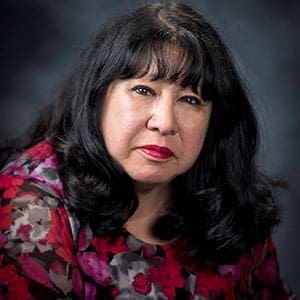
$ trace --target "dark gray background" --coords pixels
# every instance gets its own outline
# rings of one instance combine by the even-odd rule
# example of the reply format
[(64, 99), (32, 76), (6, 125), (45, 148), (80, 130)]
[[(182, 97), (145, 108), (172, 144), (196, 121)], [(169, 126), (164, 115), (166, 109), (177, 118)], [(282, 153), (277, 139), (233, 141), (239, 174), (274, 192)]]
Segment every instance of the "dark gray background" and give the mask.
[[(238, 68), (245, 79), (258, 114), (262, 130), (263, 145), (261, 155), (261, 164), (269, 173), (281, 176), (289, 182), (289, 190), (280, 196), (284, 214), (282, 226), (276, 230), (275, 236), (280, 262), (282, 276), (297, 294), (300, 295), (300, 277), (297, 272), (300, 268), (300, 262), (298, 256), (300, 252), (299, 225), (299, 182), (300, 166), (298, 156), (300, 152), (299, 145), (300, 124), (299, 119), (299, 98), (300, 92), (299, 71), (300, 35), (299, 31), (300, 21), (300, 1), (296, 0), (232, 0), (228, 1), (214, 0), (184, 1), (191, 4), (205, 15), (215, 24), (234, 54)], [(90, 36), (100, 25), (111, 17), (145, 2), (140, 0), (109, 0), (67, 1), (0, 0), (0, 32), (1, 36), (0, 59), (0, 94), (1, 104), (0, 127), (0, 137), (12, 137), (23, 131), (30, 123), (40, 108), (49, 101), (57, 85), (65, 76), (78, 57), (78, 53)]]

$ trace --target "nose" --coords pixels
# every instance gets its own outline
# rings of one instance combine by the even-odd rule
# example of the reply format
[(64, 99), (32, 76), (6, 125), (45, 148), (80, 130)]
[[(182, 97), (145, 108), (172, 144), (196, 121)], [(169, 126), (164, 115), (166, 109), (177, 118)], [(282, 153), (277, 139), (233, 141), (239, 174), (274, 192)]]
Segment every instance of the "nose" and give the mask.
[(153, 106), (152, 110), (151, 115), (147, 122), (147, 128), (153, 131), (157, 131), (162, 135), (175, 135), (178, 131), (177, 125), (177, 121), (175, 109), (172, 99), (161, 99), (156, 101), (154, 102), (156, 102)]

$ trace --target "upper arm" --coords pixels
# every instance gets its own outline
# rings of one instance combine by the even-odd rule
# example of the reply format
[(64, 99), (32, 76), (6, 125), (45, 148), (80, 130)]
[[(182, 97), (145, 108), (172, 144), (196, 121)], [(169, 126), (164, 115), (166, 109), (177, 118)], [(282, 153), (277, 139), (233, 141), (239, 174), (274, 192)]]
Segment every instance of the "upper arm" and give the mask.
[(0, 299), (1, 295), (15, 296), (15, 299), (38, 299), (43, 295), (43, 299), (54, 299), (72, 294), (72, 269), (76, 264), (76, 260), (74, 256), (74, 245), (71, 230), (66, 211), (58, 199), (44, 191), (36, 187), (34, 183), (29, 180), (23, 180), (21, 177), (12, 175), (5, 175), (0, 177), (0, 291)]

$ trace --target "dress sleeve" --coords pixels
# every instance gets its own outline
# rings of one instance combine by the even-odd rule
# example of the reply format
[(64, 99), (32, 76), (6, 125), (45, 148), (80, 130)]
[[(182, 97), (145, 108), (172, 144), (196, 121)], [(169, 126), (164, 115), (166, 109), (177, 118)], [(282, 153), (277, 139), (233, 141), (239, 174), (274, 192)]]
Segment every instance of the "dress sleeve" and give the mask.
[(77, 299), (73, 291), (72, 272), (76, 266), (76, 261), (74, 253), (74, 244), (67, 212), (60, 200), (38, 187), (35, 182), (15, 175), (0, 175), (0, 300), (7, 299), (27, 300), (32, 299)]
[(253, 253), (254, 254), (252, 257), (254, 261), (254, 265), (248, 267), (248, 278), (241, 284), (248, 285), (248, 293), (252, 299), (258, 299), (291, 300), (296, 300), (296, 295), (289, 291), (283, 280), (281, 279), (279, 271), (279, 266), (275, 246), (272, 238), (270, 237), (266, 243), (258, 245)]

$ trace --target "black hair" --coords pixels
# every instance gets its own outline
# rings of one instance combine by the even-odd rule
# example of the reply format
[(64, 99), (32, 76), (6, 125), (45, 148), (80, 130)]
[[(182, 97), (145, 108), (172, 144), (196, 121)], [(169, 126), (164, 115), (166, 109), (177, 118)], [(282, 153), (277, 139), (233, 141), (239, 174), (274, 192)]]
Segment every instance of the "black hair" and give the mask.
[[(259, 140), (256, 117), (228, 50), (217, 32), (202, 16), (187, 5), (175, 2), (165, 2), (144, 5), (136, 10), (123, 15), (101, 29), (82, 53), (79, 65), (63, 84), (57, 98), (42, 111), (37, 121), (23, 138), (17, 140), (18, 149), (14, 145), (14, 151), (20, 151), (47, 137), (51, 140), (58, 158), (59, 165), (58, 169), (63, 185), (67, 204), (74, 212), (82, 224), (89, 223), (94, 231), (100, 235), (114, 234), (119, 231), (137, 207), (138, 202), (131, 179), (111, 157), (106, 149), (100, 128), (101, 106), (109, 85), (115, 80), (142, 76), (148, 73), (152, 62), (157, 66), (152, 80), (167, 79), (198, 90), (200, 83), (202, 96), (205, 100), (213, 102), (212, 114), (206, 139), (199, 157), (191, 169), (174, 180), (176, 192), (175, 203), (170, 212), (158, 220), (153, 229), (154, 234), (159, 238), (171, 239), (180, 234), (188, 243), (187, 248), (189, 255), (213, 262), (229, 263), (235, 260), (244, 252), (248, 251), (259, 242), (266, 240), (279, 220), (279, 210), (274, 200), (272, 190), (276, 182), (260, 173), (256, 164), (256, 158)], [(12, 153), (12, 147), (6, 146), (7, 153)], [(178, 58), (170, 60), (170, 53)]]

